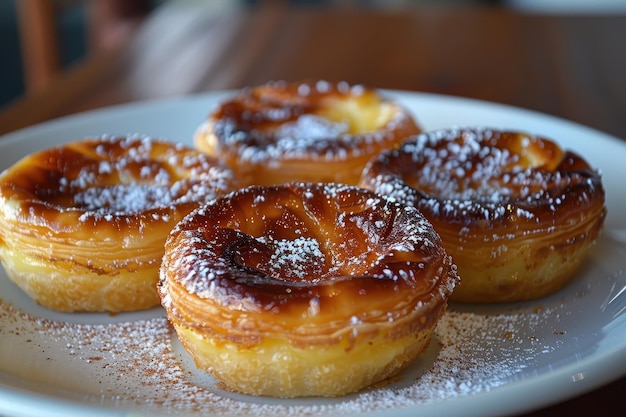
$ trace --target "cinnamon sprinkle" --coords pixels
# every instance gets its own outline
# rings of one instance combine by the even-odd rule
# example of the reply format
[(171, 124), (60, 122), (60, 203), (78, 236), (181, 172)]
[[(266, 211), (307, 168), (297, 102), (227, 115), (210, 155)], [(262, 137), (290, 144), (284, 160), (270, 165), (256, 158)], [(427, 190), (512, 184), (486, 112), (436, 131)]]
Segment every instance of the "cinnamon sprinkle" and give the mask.
[(295, 416), (351, 414), (417, 406), (491, 390), (507, 382), (545, 352), (558, 348), (552, 340), (548, 346), (532, 334), (532, 329), (553, 319), (558, 309), (529, 309), (494, 315), (450, 310), (440, 320), (432, 343), (424, 355), (399, 375), (368, 390), (341, 398), (288, 400), (252, 397), (230, 392), (206, 374), (196, 369), (178, 341), (160, 308), (154, 311), (154, 317), (126, 322), (118, 315), (108, 324), (80, 324), (35, 317), (0, 300), (0, 369), (14, 376), (15, 380), (39, 383), (59, 396), (74, 398), (90, 404), (146, 413), (162, 413), (176, 415), (213, 414), (223, 416)]

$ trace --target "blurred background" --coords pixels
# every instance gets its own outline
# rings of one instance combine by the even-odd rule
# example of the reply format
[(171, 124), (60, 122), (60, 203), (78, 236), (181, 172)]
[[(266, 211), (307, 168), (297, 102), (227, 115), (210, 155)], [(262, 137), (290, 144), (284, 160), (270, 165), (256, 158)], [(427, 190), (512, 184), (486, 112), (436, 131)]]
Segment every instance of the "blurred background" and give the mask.
[[(326, 7), (357, 4), (366, 7), (391, 8), (420, 3), (440, 7), (458, 4), (497, 5), (527, 10), (531, 13), (603, 13), (626, 12), (626, 0), (272, 0), (0, 0), (0, 98), (0, 108), (29, 91), (37, 89), (38, 85), (46, 82), (33, 79), (42, 76), (28, 71), (29, 65), (39, 72), (49, 71), (49, 67), (63, 70), (78, 62), (90, 53), (100, 50), (118, 48), (132, 33), (135, 26), (148, 14), (169, 1), (200, 1), (225, 5), (261, 6), (265, 4), (287, 2), (301, 5)], [(35, 31), (42, 25), (48, 34)], [(50, 45), (55, 45), (54, 57), (50, 50)], [(42, 39), (32, 39), (38, 36)]]

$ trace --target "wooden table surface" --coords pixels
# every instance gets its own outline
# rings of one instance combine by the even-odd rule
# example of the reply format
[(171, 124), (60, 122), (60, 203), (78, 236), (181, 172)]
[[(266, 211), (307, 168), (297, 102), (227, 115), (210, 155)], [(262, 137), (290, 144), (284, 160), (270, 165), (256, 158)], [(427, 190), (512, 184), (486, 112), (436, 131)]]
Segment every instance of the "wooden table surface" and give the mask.
[[(417, 6), (403, 9), (309, 8), (272, 7), (252, 10), (232, 8), (222, 10), (193, 2), (174, 2), (150, 15), (130, 43), (119, 50), (90, 57), (65, 73), (49, 89), (20, 99), (0, 110), (0, 134), (64, 115), (116, 104), (254, 85), (277, 79), (293, 80), (312, 79), (342, 80), (378, 87), (469, 97), (535, 110), (574, 121), (626, 140), (626, 15), (548, 15), (526, 14), (494, 7), (435, 7)], [(626, 391), (626, 378), (617, 381), (576, 398), (524, 415), (528, 416), (583, 415), (609, 409), (626, 411), (626, 402), (620, 398)], [(626, 372), (626, 363), (616, 363)]]

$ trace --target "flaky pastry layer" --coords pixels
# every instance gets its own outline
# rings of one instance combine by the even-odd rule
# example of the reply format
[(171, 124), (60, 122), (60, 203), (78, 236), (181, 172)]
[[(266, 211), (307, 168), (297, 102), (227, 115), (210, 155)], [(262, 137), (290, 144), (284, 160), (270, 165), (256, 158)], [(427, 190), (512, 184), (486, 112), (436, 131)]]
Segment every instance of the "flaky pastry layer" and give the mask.
[(561, 149), (554, 141), (522, 132), (483, 128), (467, 128), (435, 131), (413, 137), (398, 149), (384, 152), (370, 162), (363, 173), (360, 185), (419, 209), (430, 220), (442, 239), (444, 245), (458, 266), (461, 283), (450, 299), (463, 302), (504, 302), (534, 299), (553, 293), (567, 283), (578, 269), (602, 230), (606, 213), (604, 191), (599, 173), (577, 154)]

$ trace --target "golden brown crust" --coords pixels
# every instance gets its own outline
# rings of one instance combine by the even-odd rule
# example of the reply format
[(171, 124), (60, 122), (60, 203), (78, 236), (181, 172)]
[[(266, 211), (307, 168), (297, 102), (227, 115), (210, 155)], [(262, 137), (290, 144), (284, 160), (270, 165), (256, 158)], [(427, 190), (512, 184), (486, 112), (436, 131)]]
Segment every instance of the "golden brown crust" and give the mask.
[(50, 308), (63, 311), (123, 311), (141, 309), (158, 305), (156, 282), (165, 239), (174, 224), (199, 205), (232, 190), (237, 186), (230, 170), (199, 151), (168, 142), (139, 136), (118, 137), (103, 136), (70, 143), (28, 155), (5, 171), (0, 178), (0, 258), (10, 278), (38, 303)]
[[(175, 227), (166, 243), (159, 286), (163, 304), (182, 341), (201, 368), (209, 370), (234, 390), (251, 394), (286, 397), (318, 395), (335, 396), (354, 391), (393, 375), (423, 351), (457, 281), (456, 270), (431, 226), (415, 209), (386, 201), (375, 194), (360, 188), (317, 183), (289, 183), (284, 185), (245, 188), (193, 212)], [(282, 365), (273, 362), (277, 356)], [(289, 370), (289, 381), (283, 378)]]
[(291, 181), (335, 182), (355, 185), (366, 162), (383, 149), (395, 147), (408, 136), (419, 133), (421, 129), (408, 111), (397, 103), (380, 95), (373, 89), (355, 85), (318, 81), (297, 83), (273, 82), (242, 90), (231, 98), (221, 103), (198, 129), (195, 136), (196, 147), (205, 152), (224, 159), (244, 184), (270, 185)]
[(603, 226), (606, 213), (604, 192), (600, 175), (575, 153), (562, 150), (554, 141), (521, 132), (481, 128), (468, 129), (447, 129), (419, 135), (406, 142), (400, 149), (384, 152), (368, 164), (360, 182), (362, 186), (419, 208), (433, 224), (458, 267), (462, 282), (451, 298), (455, 301), (470, 302), (503, 302), (533, 299), (552, 293), (567, 283), (583, 261), (589, 248), (596, 240)]

